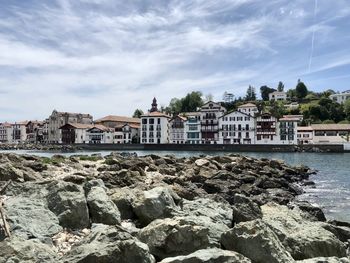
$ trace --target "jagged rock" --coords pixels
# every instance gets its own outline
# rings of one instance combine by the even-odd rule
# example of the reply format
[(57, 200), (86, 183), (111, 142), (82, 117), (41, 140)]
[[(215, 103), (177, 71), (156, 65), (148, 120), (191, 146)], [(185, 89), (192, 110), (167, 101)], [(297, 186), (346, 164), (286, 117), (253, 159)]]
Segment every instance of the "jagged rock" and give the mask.
[(295, 262), (299, 263), (350, 263), (350, 259), (349, 258), (345, 258), (327, 257), (320, 257), (316, 258), (309, 259), (297, 261)]
[(325, 222), (326, 220), (326, 218), (321, 208), (314, 206), (308, 202), (306, 201), (295, 201), (288, 204), (289, 209), (290, 208), (293, 208), (297, 206), (298, 208), (306, 213), (305, 215), (306, 219), (316, 221), (321, 221)]
[(154, 257), (149, 253), (149, 249), (147, 245), (139, 241), (127, 233), (122, 231), (116, 227), (97, 224), (93, 225), (91, 233), (84, 239), (65, 256), (59, 262), (72, 263), (105, 263), (109, 262), (128, 263), (155, 263)]
[(286, 248), (296, 260), (325, 256), (326, 257), (335, 256), (342, 257), (346, 255), (346, 249), (344, 244), (336, 238), (336, 236), (322, 227), (322, 223), (320, 222), (309, 221), (304, 218), (300, 209), (296, 208), (292, 210), (288, 209), (288, 207), (275, 204), (268, 204), (261, 207), (263, 214), (263, 220), (272, 228)]
[(14, 167), (9, 163), (4, 163), (6, 164), (0, 164), (0, 181), (7, 181), (9, 180), (23, 182), (24, 180), (23, 176), (23, 172), (21, 170), (17, 169)]
[(350, 227), (342, 226), (338, 226), (326, 223), (322, 224), (323, 228), (333, 233), (339, 240), (343, 242), (347, 242), (350, 241)]
[(233, 251), (223, 250), (216, 248), (205, 249), (199, 250), (191, 254), (185, 256), (181, 256), (163, 259), (160, 263), (248, 263), (252, 262), (249, 259), (238, 253)]
[(208, 166), (210, 163), (210, 161), (206, 159), (197, 159), (195, 162), (196, 165), (200, 167), (204, 166)]
[(50, 185), (48, 189), (49, 193), (47, 199), (49, 209), (57, 215), (61, 226), (74, 229), (82, 229), (87, 227), (90, 225), (88, 209), (84, 191), (83, 187), (72, 183), (61, 181), (57, 181)]
[[(92, 223), (102, 223), (107, 225), (111, 225), (120, 224), (121, 218), (120, 213), (116, 205), (111, 201), (102, 185), (104, 186), (103, 181), (99, 179), (99, 183), (94, 184), (98, 186), (92, 186), (88, 192), (86, 197), (90, 215)], [(98, 180), (93, 180), (96, 181)]]
[(135, 214), (133, 211), (132, 205), (133, 203), (136, 199), (135, 193), (128, 188), (126, 186), (125, 188), (121, 188), (113, 189), (113, 190), (110, 194), (110, 199), (115, 203), (119, 210), (121, 215), (121, 219), (123, 220), (128, 219), (133, 219), (135, 218)]
[(49, 210), (43, 200), (35, 199), (22, 196), (15, 196), (6, 200), (5, 206), (7, 218), (11, 228), (11, 232), (15, 235), (20, 236), (26, 239), (29, 238), (37, 238), (44, 239), (53, 235), (62, 230), (62, 228), (59, 224), (57, 216)]
[(209, 229), (205, 227), (199, 226), (192, 222), (189, 222), (183, 218), (166, 218), (164, 219), (157, 219), (141, 230), (138, 235), (140, 240), (148, 245), (152, 254), (161, 259), (181, 255), (185, 255), (204, 248), (210, 247), (209, 233)]
[(137, 216), (142, 223), (146, 225), (156, 219), (160, 218), (164, 218), (170, 216), (172, 209), (176, 209), (176, 205), (173, 196), (176, 195), (170, 188), (162, 187), (157, 187), (147, 191), (146, 191), (135, 201), (134, 206), (134, 211)]
[(221, 242), (224, 248), (236, 251), (242, 254), (252, 260), (252, 262), (261, 263), (267, 262), (272, 263), (276, 263), (295, 262), (289, 252), (287, 252), (283, 245), (279, 240), (275, 233), (260, 219), (257, 219), (252, 221), (239, 223), (233, 228), (222, 235)]
[(0, 263), (13, 263), (17, 262), (19, 263), (23, 263), (44, 262), (51, 263), (57, 262), (56, 254), (49, 245), (44, 244), (40, 242), (40, 241), (36, 239), (26, 240), (19, 237), (12, 237), (11, 239), (7, 239), (4, 241), (0, 242)]
[(237, 223), (254, 220), (255, 219), (262, 218), (262, 213), (260, 208), (259, 205), (248, 198), (240, 194), (236, 194), (234, 197), (234, 205), (232, 206), (233, 214), (233, 219), (235, 223)]

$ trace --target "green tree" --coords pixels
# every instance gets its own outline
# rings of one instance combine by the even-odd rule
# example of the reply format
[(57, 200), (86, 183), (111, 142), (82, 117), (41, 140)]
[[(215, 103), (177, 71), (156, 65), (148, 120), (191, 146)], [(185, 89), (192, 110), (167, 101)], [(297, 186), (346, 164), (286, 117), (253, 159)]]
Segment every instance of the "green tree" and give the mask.
[(350, 122), (350, 99), (349, 99), (345, 101), (344, 104), (344, 110), (347, 120), (349, 120)]
[(136, 109), (134, 112), (132, 117), (135, 118), (142, 118), (140, 117), (144, 114), (142, 110), (140, 109)]
[(301, 100), (307, 96), (308, 92), (308, 90), (306, 86), (302, 81), (298, 80), (298, 83), (295, 90), (296, 91), (296, 95), (299, 100)]
[(253, 86), (249, 85), (249, 87), (248, 87), (245, 99), (247, 101), (255, 101), (256, 99), (256, 95), (255, 88)]
[(277, 91), (281, 92), (284, 91), (284, 85), (282, 81), (281, 80), (278, 84)]
[(275, 91), (276, 91), (276, 90), (265, 85), (263, 86), (261, 86), (260, 89), (261, 96), (263, 101), (268, 101), (269, 99), (269, 94)]
[(190, 93), (189, 93), (182, 99), (181, 100), (182, 104), (181, 108), (181, 112), (192, 112), (197, 110), (197, 108), (203, 105), (202, 93), (198, 91), (194, 91)]

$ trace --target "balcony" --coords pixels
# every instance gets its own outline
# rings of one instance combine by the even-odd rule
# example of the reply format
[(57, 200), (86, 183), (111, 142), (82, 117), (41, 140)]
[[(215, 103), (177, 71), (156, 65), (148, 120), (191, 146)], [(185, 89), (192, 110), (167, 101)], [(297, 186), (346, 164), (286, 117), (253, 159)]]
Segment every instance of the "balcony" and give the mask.
[(214, 125), (218, 125), (218, 120), (209, 120), (211, 121), (206, 122), (208, 121), (201, 121), (201, 125), (208, 126)]

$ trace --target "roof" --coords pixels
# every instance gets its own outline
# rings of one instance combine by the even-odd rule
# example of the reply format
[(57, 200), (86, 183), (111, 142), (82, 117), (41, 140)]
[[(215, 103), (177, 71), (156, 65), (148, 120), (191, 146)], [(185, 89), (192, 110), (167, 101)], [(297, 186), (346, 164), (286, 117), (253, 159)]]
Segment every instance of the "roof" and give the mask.
[(114, 130), (103, 125), (92, 125), (92, 127), (87, 130), (90, 130), (96, 128), (103, 131), (108, 131), (106, 132), (111, 131), (112, 131)]
[(6, 123), (1, 123), (0, 125), (4, 126), (5, 127), (10, 127), (13, 125), (11, 123), (5, 122)]
[(219, 119), (228, 115), (232, 113), (235, 113), (236, 112), (247, 116), (252, 118), (256, 118), (255, 117), (247, 113), (236, 110), (234, 110), (229, 112), (228, 112), (223, 115), (219, 117)]
[(202, 114), (199, 112), (183, 112), (179, 114), (179, 115), (187, 117), (192, 116), (199, 116)]
[(290, 117), (284, 116), (284, 117), (279, 119), (279, 121), (295, 121), (299, 122), (300, 120), (300, 118), (298, 117)]
[(286, 92), (282, 91), (276, 91), (269, 93), (272, 94), (277, 94), (281, 95), (288, 94)]
[(350, 132), (350, 124), (312, 124), (311, 126), (313, 130), (323, 130), (327, 131), (332, 130), (349, 130)]
[(135, 118), (123, 116), (111, 115), (107, 115), (109, 116), (106, 116), (97, 120), (95, 120), (95, 123), (104, 122), (115, 122), (132, 123), (140, 123), (140, 118)]
[(70, 126), (77, 129), (89, 129), (93, 127), (95, 125), (89, 124), (73, 123), (68, 123), (64, 125), (59, 128), (60, 129), (61, 129), (67, 126)]
[(152, 112), (150, 112), (143, 115), (140, 117), (163, 117), (170, 118), (172, 117), (164, 113), (156, 111)]
[(124, 124), (123, 127), (127, 125), (131, 128), (138, 129), (140, 129), (141, 125), (140, 124), (130, 123), (131, 124), (127, 123), (129, 124)]
[(251, 103), (248, 103), (244, 104), (240, 106), (237, 107), (240, 108), (247, 108), (250, 107), (248, 108), (253, 107), (257, 107), (255, 104)]
[(313, 130), (311, 126), (298, 126), (297, 129), (297, 131), (312, 131)]

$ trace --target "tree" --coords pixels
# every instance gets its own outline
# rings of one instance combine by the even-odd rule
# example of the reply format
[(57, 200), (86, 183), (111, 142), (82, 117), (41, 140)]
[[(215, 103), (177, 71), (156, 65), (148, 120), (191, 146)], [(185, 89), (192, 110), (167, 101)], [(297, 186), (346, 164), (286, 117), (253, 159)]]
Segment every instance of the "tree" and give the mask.
[(282, 92), (284, 91), (284, 85), (282, 81), (281, 80), (278, 84), (277, 91)]
[(194, 91), (190, 93), (189, 93), (182, 99), (181, 100), (182, 103), (181, 112), (190, 112), (197, 111), (197, 108), (203, 105), (202, 94), (202, 93), (198, 91)]
[(260, 89), (261, 96), (263, 101), (268, 101), (269, 99), (269, 94), (275, 91), (276, 91), (276, 90), (265, 85), (263, 86), (261, 86)]
[(255, 101), (256, 99), (256, 95), (255, 88), (252, 86), (250, 84), (247, 90), (247, 93), (245, 99), (247, 101)]
[(345, 101), (344, 104), (344, 110), (347, 120), (349, 120), (350, 122), (350, 99), (349, 99)]
[(177, 98), (172, 98), (169, 104), (170, 105), (166, 107), (165, 110), (166, 113), (171, 115), (175, 115), (181, 112), (182, 108), (182, 101)]
[(298, 83), (295, 90), (296, 90), (296, 95), (299, 100), (300, 100), (306, 97), (308, 93), (308, 90), (305, 84), (304, 84), (299, 78)]
[(226, 90), (223, 95), (223, 101), (226, 103), (232, 103), (234, 99), (234, 94), (230, 93), (229, 94)]
[(142, 110), (141, 109), (137, 109), (134, 111), (133, 118), (142, 118), (140, 117), (144, 114)]

